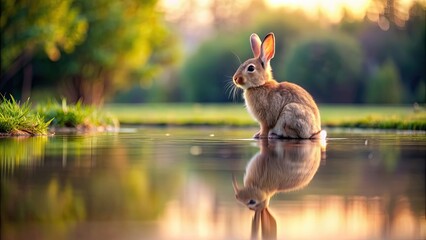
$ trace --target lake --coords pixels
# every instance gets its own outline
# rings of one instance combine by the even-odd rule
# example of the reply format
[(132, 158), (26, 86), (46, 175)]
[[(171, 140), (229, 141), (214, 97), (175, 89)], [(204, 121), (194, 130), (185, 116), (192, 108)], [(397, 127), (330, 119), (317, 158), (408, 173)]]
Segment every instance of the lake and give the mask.
[[(326, 142), (304, 140), (258, 141), (250, 138), (257, 130), (253, 128), (177, 127), (124, 127), (119, 132), (88, 134), (58, 134), (48, 137), (12, 138), (0, 138), (1, 178), (1, 239), (251, 239), (426, 239), (425, 190), (426, 132), (368, 131), (329, 129)], [(238, 186), (234, 189), (233, 178)], [(246, 186), (242, 183), (245, 174)]]

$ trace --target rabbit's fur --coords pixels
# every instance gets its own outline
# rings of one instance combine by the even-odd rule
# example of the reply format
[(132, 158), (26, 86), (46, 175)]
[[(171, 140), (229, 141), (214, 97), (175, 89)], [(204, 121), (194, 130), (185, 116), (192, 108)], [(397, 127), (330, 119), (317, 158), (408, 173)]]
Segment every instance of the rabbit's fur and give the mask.
[(254, 155), (247, 165), (244, 180), (244, 186), (240, 188), (234, 176), (233, 183), (236, 199), (252, 210), (259, 211), (268, 207), (270, 198), (277, 192), (286, 192), (302, 188), (310, 182), (318, 169), (321, 159), (321, 145), (319, 140), (293, 140), (281, 142), (268, 142), (268, 140), (261, 140), (260, 152)]
[(260, 123), (260, 131), (253, 137), (258, 138), (300, 138), (304, 139), (320, 137), (321, 126), (320, 115), (317, 105), (309, 93), (301, 87), (295, 84), (287, 82), (279, 83), (273, 79), (270, 61), (274, 56), (275, 52), (275, 38), (273, 33), (269, 33), (262, 43), (257, 34), (252, 34), (250, 40), (254, 58), (249, 59), (240, 66), (233, 77), (233, 83), (238, 87), (243, 89), (246, 106), (251, 115)]

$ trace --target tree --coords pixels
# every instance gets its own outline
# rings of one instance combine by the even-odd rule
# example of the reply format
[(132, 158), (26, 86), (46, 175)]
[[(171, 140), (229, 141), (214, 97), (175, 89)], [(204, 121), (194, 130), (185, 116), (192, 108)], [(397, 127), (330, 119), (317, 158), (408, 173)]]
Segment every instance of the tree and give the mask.
[(185, 63), (180, 74), (180, 90), (184, 101), (197, 102), (222, 102), (230, 100), (226, 93), (226, 86), (228, 82), (232, 81), (232, 75), (234, 71), (238, 66), (236, 58), (232, 55), (230, 39), (219, 38), (215, 38), (203, 44), (202, 44), (195, 54), (190, 57)]
[(392, 60), (388, 60), (374, 73), (368, 81), (365, 92), (365, 102), (369, 103), (392, 104), (398, 104), (402, 102), (404, 91), (397, 69)]
[(419, 3), (414, 3), (410, 10), (410, 19), (406, 23), (406, 33), (408, 36), (408, 40), (404, 47), (411, 58), (403, 64), (401, 64), (400, 72), (403, 79), (405, 87), (411, 92), (418, 93), (412, 95), (418, 97), (410, 97), (408, 100), (412, 102), (415, 101), (425, 103), (426, 101), (426, 92), (425, 88), (426, 84), (426, 45), (425, 47), (426, 39), (426, 8)]
[[(179, 56), (178, 41), (163, 21), (163, 16), (157, 9), (157, 0), (147, 0), (143, 1), (133, 0), (119, 1), (97, 0), (88, 1), (78, 0), (52, 1), (48, 0), (34, 1), (18, 1), (2, 0), (2, 82), (4, 86), (3, 75), (10, 80), (11, 72), (17, 73), (20, 69), (13, 66), (15, 60), (17, 66), (29, 65), (34, 66), (34, 70), (20, 72), (15, 79), (20, 80), (24, 74), (24, 82), (34, 74), (35, 78), (44, 83), (49, 82), (51, 86), (59, 86), (61, 94), (69, 98), (70, 102), (79, 100), (91, 104), (102, 104), (105, 98), (111, 95), (117, 90), (129, 87), (131, 84), (150, 81), (162, 71), (164, 66), (171, 65), (177, 61)], [(46, 62), (39, 54), (38, 48), (44, 48), (50, 60)]]
[(105, 97), (109, 96), (117, 90), (130, 86), (132, 82), (138, 82), (149, 81), (161, 71), (163, 66), (176, 62), (178, 58), (177, 41), (162, 20), (162, 16), (156, 9), (157, 1), (153, 0), (141, 2), (136, 0), (122, 1), (95, 0), (91, 1), (76, 0), (76, 4), (82, 11), (88, 20), (89, 28), (86, 41), (77, 48), (73, 53), (66, 56), (58, 62), (63, 70), (63, 75), (59, 77), (64, 81), (62, 87), (66, 96), (74, 101), (80, 99), (86, 103), (95, 104), (102, 104)]
[(357, 93), (361, 83), (362, 58), (360, 44), (352, 37), (335, 33), (329, 33), (331, 34), (312, 37), (306, 37), (295, 43), (289, 51), (285, 59), (283, 68), (285, 79), (299, 84), (312, 94), (314, 98), (320, 102), (352, 103), (357, 100)]
[[(387, 61), (391, 59), (395, 65), (400, 75), (401, 81), (404, 87), (408, 93), (404, 102), (424, 101), (424, 97), (418, 98), (415, 94), (426, 80), (426, 72), (424, 67), (426, 63), (426, 52), (425, 48), (426, 36), (426, 22), (425, 18), (426, 8), (416, 1), (411, 7), (409, 13), (409, 18), (404, 21), (404, 26), (400, 26), (394, 24), (390, 28), (385, 31), (376, 24), (365, 22), (363, 28), (359, 34), (359, 40), (362, 46), (367, 70), (366, 75), (371, 75), (381, 66)], [(391, 17), (394, 19), (397, 17)]]
[[(0, 89), (17, 74), (22, 68), (27, 67), (27, 72), (32, 70), (30, 63), (34, 54), (36, 54), (41, 48), (53, 62), (60, 58), (62, 50), (68, 53), (72, 52), (76, 46), (85, 39), (87, 28), (87, 21), (81, 14), (80, 9), (72, 5), (72, 0), (40, 0), (36, 1), (26, 0), (19, 1), (9, 0), (1, 0), (1, 18), (0, 22), (1, 30), (1, 74)], [(31, 73), (23, 81), (30, 81), (25, 84), (31, 86)]]

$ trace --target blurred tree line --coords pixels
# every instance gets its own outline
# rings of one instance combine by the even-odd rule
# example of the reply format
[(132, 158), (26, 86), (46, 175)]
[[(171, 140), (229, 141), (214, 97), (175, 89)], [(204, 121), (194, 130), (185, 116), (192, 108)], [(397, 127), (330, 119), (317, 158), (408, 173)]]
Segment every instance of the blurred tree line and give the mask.
[(299, 12), (289, 12), (284, 9), (250, 8), (245, 9), (253, 17), (231, 25), (223, 25), (214, 38), (203, 43), (195, 53), (186, 60), (180, 75), (182, 98), (187, 101), (226, 102), (230, 100), (226, 82), (231, 82), (231, 78), (239, 64), (236, 55), (243, 61), (252, 56), (249, 43), (249, 37), (252, 32), (256, 32), (262, 37), (272, 30), (276, 35), (276, 56), (271, 62), (275, 79), (279, 81), (288, 81), (298, 83), (310, 92), (317, 101), (325, 103), (379, 103), (394, 104), (419, 102), (426, 103), (425, 40), (425, 6), (415, 1), (406, 15), (400, 13), (397, 0), (372, 1), (371, 8), (364, 19), (356, 20), (346, 13), (341, 22), (335, 24), (311, 20)]
[[(180, 101), (203, 102), (228, 102), (233, 100), (230, 88), (231, 78), (241, 62), (252, 56), (249, 44), (249, 36), (253, 31), (263, 36), (272, 31), (276, 34), (276, 54), (271, 64), (277, 81), (291, 81), (299, 84), (308, 90), (318, 102), (343, 103), (426, 103), (425, 42), (425, 6), (415, 1), (408, 12), (403, 12), (398, 0), (373, 0), (363, 20), (357, 20), (347, 12), (339, 23), (331, 23), (325, 19), (313, 20), (300, 11), (289, 11), (283, 8), (271, 8), (262, 0), (241, 1), (211, 0), (208, 10), (211, 24), (210, 35), (192, 51), (188, 51), (184, 61), (180, 61), (183, 50), (184, 32), (195, 32), (186, 25), (196, 22), (200, 14), (193, 7), (193, 0), (182, 6), (181, 12), (173, 22), (166, 22), (156, 0), (139, 1), (135, 0), (118, 1), (96, 0), (91, 1), (75, 0), (39, 0), (36, 4), (30, 1), (1, 0), (1, 49), (2, 53), (0, 91), (9, 93), (26, 98), (31, 91), (33, 98), (60, 95), (67, 97), (71, 101), (82, 100), (87, 103), (102, 104), (105, 100), (117, 102), (163, 102)], [(199, 29), (204, 33), (207, 29)]]

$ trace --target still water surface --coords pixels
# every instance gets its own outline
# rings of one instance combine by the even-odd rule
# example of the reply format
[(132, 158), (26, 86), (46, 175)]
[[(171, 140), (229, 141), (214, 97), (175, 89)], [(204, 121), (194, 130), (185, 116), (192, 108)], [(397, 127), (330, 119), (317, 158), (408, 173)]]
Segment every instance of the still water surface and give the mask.
[[(425, 180), (426, 136), (424, 132), (412, 133), (347, 131), (329, 130), (326, 143), (307, 141), (257, 141), (250, 138), (257, 129), (229, 128), (123, 128), (120, 132), (82, 135), (58, 134), (52, 137), (0, 138), (1, 178), (1, 239), (248, 239), (252, 238), (275, 239), (426, 239), (425, 203)], [(233, 187), (233, 175), (237, 181), (238, 200)], [(264, 210), (253, 211), (249, 207)]]

